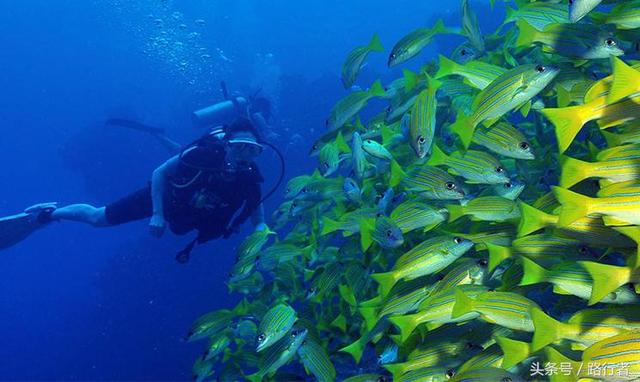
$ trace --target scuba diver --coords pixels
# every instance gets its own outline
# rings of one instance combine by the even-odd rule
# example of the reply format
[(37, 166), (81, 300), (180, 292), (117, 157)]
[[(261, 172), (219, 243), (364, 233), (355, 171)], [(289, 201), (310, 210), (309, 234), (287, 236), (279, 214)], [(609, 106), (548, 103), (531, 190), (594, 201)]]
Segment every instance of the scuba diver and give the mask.
[[(238, 231), (241, 225), (250, 217), (257, 230), (267, 229), (264, 220), (263, 201), (274, 193), (284, 177), (284, 159), (276, 147), (261, 139), (261, 135), (249, 118), (241, 117), (221, 128), (215, 128), (194, 142), (188, 145), (155, 170), (147, 186), (111, 204), (101, 207), (84, 204), (76, 204), (60, 207), (55, 203), (43, 203), (27, 208), (24, 213), (0, 219), (0, 249), (4, 249), (21, 241), (36, 230), (53, 222), (66, 220), (86, 223), (96, 227), (105, 227), (118, 225), (150, 217), (149, 227), (152, 235), (160, 238), (168, 225), (173, 234), (183, 235), (195, 230), (199, 233), (175, 258), (181, 263), (187, 262), (194, 245), (222, 237), (226, 239)], [(266, 196), (262, 198), (261, 185), (263, 178), (254, 160), (262, 153), (265, 145), (271, 147), (279, 156), (282, 170), (278, 182)]]

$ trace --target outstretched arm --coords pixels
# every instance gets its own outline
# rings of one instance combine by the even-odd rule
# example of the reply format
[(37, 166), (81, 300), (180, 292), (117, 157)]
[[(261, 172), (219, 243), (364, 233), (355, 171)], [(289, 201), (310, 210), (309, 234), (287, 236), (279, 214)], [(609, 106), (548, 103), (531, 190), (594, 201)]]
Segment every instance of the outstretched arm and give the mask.
[(152, 175), (151, 185), (152, 209), (153, 213), (150, 223), (150, 228), (152, 235), (159, 237), (163, 234), (166, 225), (164, 213), (164, 200), (168, 178), (170, 174), (174, 173), (180, 157), (177, 155), (168, 160), (156, 169)]

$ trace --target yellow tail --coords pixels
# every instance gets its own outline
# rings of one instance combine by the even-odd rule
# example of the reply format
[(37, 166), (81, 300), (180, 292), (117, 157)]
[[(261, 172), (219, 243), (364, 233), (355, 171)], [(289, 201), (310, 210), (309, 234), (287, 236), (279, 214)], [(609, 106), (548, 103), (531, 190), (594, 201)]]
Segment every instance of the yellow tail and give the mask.
[(578, 106), (574, 106), (562, 108), (552, 108), (542, 109), (541, 112), (554, 124), (556, 136), (560, 153), (564, 153), (572, 143), (574, 139), (581, 129), (584, 124), (588, 121), (585, 115), (585, 109), (583, 104)]
[(569, 188), (585, 179), (589, 178), (593, 165), (592, 163), (583, 161), (567, 156), (560, 156), (559, 160), (561, 165), (560, 187)]
[(593, 198), (588, 197), (560, 187), (555, 186), (551, 188), (558, 201), (562, 206), (558, 222), (558, 226), (562, 227), (566, 227), (577, 220), (589, 215), (591, 206), (593, 205)]
[(558, 221), (558, 217), (544, 212), (521, 201), (519, 205), (521, 213), (521, 219), (519, 223), (517, 236), (522, 237), (528, 235), (537, 231), (553, 225)]
[(607, 101), (609, 103), (613, 103), (640, 90), (640, 72), (634, 69), (628, 65), (618, 57), (612, 56), (613, 79)]
[(588, 304), (592, 305), (598, 302), (623, 285), (629, 282), (631, 277), (631, 269), (627, 267), (623, 267), (586, 261), (577, 262), (588, 271), (593, 280), (593, 285), (591, 295)]

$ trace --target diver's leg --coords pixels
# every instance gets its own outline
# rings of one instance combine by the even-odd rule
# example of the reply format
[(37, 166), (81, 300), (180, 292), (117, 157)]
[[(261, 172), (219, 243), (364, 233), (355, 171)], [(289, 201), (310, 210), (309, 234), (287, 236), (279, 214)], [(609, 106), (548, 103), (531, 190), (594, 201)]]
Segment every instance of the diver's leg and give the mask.
[(50, 220), (67, 220), (81, 222), (92, 225), (96, 227), (104, 227), (110, 225), (106, 218), (105, 207), (96, 207), (86, 204), (74, 204), (55, 209), (50, 216)]

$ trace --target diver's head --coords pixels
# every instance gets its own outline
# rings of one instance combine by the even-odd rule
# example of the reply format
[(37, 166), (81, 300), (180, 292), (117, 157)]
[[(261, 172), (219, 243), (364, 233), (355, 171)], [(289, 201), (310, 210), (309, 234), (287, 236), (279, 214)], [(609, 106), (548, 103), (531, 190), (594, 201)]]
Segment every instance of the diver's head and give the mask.
[(227, 127), (225, 134), (225, 139), (228, 143), (229, 149), (227, 153), (229, 157), (228, 159), (234, 162), (247, 162), (251, 161), (261, 154), (263, 147), (259, 142), (261, 141), (260, 134), (248, 119), (244, 118), (237, 118), (232, 124)]

